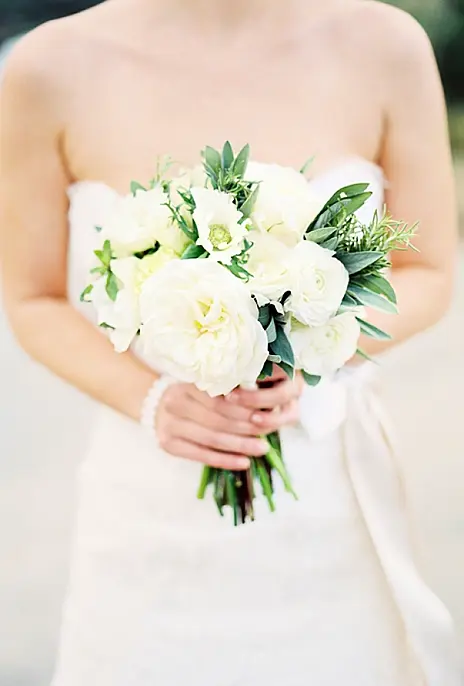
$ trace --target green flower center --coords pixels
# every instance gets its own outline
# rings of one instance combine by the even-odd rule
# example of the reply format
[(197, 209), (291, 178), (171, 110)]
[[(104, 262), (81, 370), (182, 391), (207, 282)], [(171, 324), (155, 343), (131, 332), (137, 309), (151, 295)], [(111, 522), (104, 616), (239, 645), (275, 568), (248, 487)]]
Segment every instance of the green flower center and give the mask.
[(209, 239), (214, 249), (219, 250), (224, 249), (228, 247), (232, 241), (232, 237), (230, 232), (227, 226), (222, 224), (212, 224), (209, 228)]

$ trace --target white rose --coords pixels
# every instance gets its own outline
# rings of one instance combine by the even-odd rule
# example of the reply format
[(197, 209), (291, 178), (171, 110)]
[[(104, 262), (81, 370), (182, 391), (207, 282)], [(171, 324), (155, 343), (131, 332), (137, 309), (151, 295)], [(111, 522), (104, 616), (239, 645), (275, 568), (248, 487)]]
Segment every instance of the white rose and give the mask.
[(245, 285), (225, 268), (213, 261), (207, 260), (172, 261), (143, 284), (140, 300), (141, 304), (142, 324), (140, 339), (140, 352), (144, 360), (153, 367), (183, 382), (193, 383), (200, 389), (214, 396), (230, 393), (237, 386), (254, 384), (268, 356), (268, 344), (266, 335), (258, 320), (258, 311)]
[(172, 213), (166, 205), (169, 199), (162, 187), (158, 186), (148, 191), (138, 190), (135, 195), (128, 195), (117, 199), (114, 205), (113, 210), (103, 225), (103, 237), (111, 242), (113, 254), (117, 257), (125, 257), (153, 248), (156, 242), (171, 248), (180, 254), (186, 246), (188, 239), (172, 221)]
[(250, 162), (246, 172), (247, 181), (259, 182), (259, 190), (251, 218), (256, 228), (264, 232), (270, 232), (289, 246), (293, 246), (301, 240), (308, 227), (321, 210), (324, 204), (324, 200), (315, 195), (304, 176), (292, 168), (271, 164), (263, 164), (255, 162)]
[(232, 195), (217, 190), (202, 188), (192, 188), (192, 193), (196, 206), (193, 216), (199, 235), (197, 244), (202, 246), (210, 254), (211, 258), (224, 264), (230, 264), (232, 257), (241, 253), (243, 249), (243, 241), (248, 232), (247, 223), (243, 223), (243, 216), (234, 203)]
[(354, 314), (344, 313), (330, 319), (325, 325), (314, 327), (308, 327), (293, 321), (290, 336), (290, 341), (294, 350), (297, 368), (305, 370), (307, 373), (318, 376), (324, 376), (332, 374), (342, 367), (355, 355), (360, 335), (360, 326)]
[(333, 252), (324, 248), (313, 242), (304, 240), (297, 245), (292, 251), (291, 266), (292, 281), (291, 286), (291, 296), (286, 303), (286, 309), (299, 321), (310, 326), (315, 326), (323, 324), (338, 311), (347, 289), (349, 281), (349, 275), (343, 264), (335, 257)]
[(144, 281), (152, 275), (169, 261), (178, 258), (172, 249), (166, 248), (160, 248), (157, 252), (140, 259), (133, 256), (111, 260), (111, 269), (118, 281), (119, 289), (115, 301), (111, 300), (106, 291), (106, 277), (102, 277), (95, 282), (92, 291), (91, 298), (97, 313), (98, 325), (105, 324), (112, 327), (109, 331), (109, 337), (117, 352), (124, 352), (130, 347), (141, 325), (139, 296)]
[(247, 271), (252, 275), (247, 284), (252, 294), (255, 295), (260, 305), (270, 301), (277, 301), (283, 296), (285, 292), (290, 290), (291, 279), (290, 272), (290, 258), (292, 253), (289, 248), (271, 235), (254, 231), (248, 233), (248, 238), (253, 245), (249, 252), (249, 259), (246, 265)]

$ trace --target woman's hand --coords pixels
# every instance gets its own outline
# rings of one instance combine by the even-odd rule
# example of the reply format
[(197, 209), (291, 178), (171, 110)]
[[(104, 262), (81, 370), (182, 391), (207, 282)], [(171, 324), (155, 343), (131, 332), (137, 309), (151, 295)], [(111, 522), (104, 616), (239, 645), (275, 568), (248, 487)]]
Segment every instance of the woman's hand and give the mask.
[(253, 391), (237, 390), (227, 397), (212, 398), (191, 385), (177, 384), (169, 387), (164, 394), (159, 407), (157, 421), (158, 440), (165, 451), (175, 456), (204, 463), (214, 467), (235, 470), (246, 470), (249, 466), (251, 457), (258, 457), (267, 451), (267, 442), (258, 436), (276, 431), (298, 420), (298, 398), (301, 393), (302, 384), (300, 378), (293, 382), (287, 378), (283, 372), (277, 370), (270, 381), (274, 382), (272, 387), (258, 389)]

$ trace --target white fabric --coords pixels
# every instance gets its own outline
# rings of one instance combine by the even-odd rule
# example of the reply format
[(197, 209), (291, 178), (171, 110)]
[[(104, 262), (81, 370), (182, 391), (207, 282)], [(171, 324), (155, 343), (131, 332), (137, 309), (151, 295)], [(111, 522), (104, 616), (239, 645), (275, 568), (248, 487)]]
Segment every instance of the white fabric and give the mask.
[[(277, 494), (278, 513), (271, 515), (262, 501), (258, 503), (258, 522), (234, 530), (229, 520), (221, 520), (212, 502), (195, 500), (201, 466), (167, 456), (138, 425), (102, 407), (93, 441), (80, 471), (77, 534), (55, 686), (309, 686), (457, 686), (461, 683), (454, 651), (454, 637), (448, 613), (417, 576), (410, 552), (402, 495), (383, 416), (372, 387), (372, 367), (364, 366), (316, 389), (307, 388), (302, 404), (302, 429), (285, 431), (283, 438), (285, 457), (301, 500), (296, 503), (284, 491)], [(78, 295), (85, 284), (92, 251), (99, 239), (92, 226), (99, 223), (116, 194), (101, 183), (80, 183), (70, 188), (71, 208), (70, 298), (79, 308)], [(324, 193), (351, 182), (370, 181), (374, 194), (369, 211), (383, 203), (383, 179), (379, 168), (356, 158), (313, 180)]]

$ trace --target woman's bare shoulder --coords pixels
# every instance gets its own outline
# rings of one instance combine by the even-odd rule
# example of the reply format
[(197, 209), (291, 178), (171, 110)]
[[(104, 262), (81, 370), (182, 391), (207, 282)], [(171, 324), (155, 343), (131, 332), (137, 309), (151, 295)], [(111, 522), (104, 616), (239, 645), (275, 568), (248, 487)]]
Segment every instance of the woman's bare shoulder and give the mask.
[(32, 88), (36, 95), (43, 89), (55, 89), (60, 86), (69, 86), (77, 81), (80, 73), (89, 66), (99, 47), (98, 35), (92, 28), (98, 19), (103, 19), (106, 12), (106, 7), (97, 6), (71, 16), (47, 22), (24, 35), (15, 45), (6, 60), (2, 75), (2, 91), (11, 88)]

